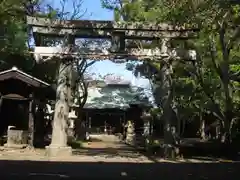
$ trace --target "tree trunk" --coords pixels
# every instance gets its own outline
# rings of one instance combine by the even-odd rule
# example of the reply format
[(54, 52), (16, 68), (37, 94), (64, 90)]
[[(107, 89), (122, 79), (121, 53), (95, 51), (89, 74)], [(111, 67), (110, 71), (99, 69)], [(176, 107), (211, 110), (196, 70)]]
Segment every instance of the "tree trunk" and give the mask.
[(200, 136), (202, 140), (206, 140), (206, 136), (205, 129), (206, 125), (205, 127), (205, 119), (203, 117), (202, 112), (200, 112)]
[(224, 127), (223, 128), (224, 132), (222, 136), (221, 141), (224, 143), (231, 143), (231, 129), (230, 125), (232, 121), (232, 119), (233, 115), (232, 117), (232, 111), (230, 110), (226, 112), (225, 115)]
[(173, 123), (173, 116), (171, 111), (171, 107), (167, 107), (164, 111), (165, 111), (163, 117), (164, 115), (164, 157), (168, 159), (175, 159), (177, 155), (177, 153), (176, 155), (177, 149), (174, 134), (175, 132), (176, 134), (176, 127)]
[(223, 60), (220, 65), (220, 78), (222, 82), (224, 92), (225, 106), (225, 110), (224, 115), (225, 113), (224, 122), (224, 132), (223, 137), (222, 139), (224, 143), (230, 143), (231, 141), (231, 131), (230, 126), (233, 116), (233, 112), (232, 114), (233, 109), (233, 105), (232, 94), (233, 93), (230, 81), (230, 65), (229, 61), (231, 49), (227, 49), (229, 48), (228, 45), (225, 40), (226, 35), (225, 22), (223, 22), (220, 24), (219, 37), (220, 43), (222, 51), (222, 54)]
[(164, 154), (165, 158), (175, 159), (177, 150), (176, 149), (175, 137), (176, 131), (176, 124), (174, 121), (175, 117), (174, 119), (173, 113), (174, 113), (172, 106), (173, 96), (172, 86), (171, 69), (171, 64), (169, 64), (165, 63), (161, 65), (160, 75), (161, 79), (161, 106), (163, 110), (164, 130)]
[(86, 83), (82, 74), (83, 74), (85, 70), (79, 72), (79, 79), (77, 85), (78, 86), (76, 91), (77, 91), (78, 94), (76, 95), (78, 99), (77, 105), (78, 105), (76, 125), (75, 132), (74, 132), (76, 136), (77, 139), (86, 139), (86, 129), (87, 131), (86, 123), (86, 119), (83, 119), (83, 115), (82, 117), (83, 112), (83, 108), (87, 100), (88, 94), (88, 84)]

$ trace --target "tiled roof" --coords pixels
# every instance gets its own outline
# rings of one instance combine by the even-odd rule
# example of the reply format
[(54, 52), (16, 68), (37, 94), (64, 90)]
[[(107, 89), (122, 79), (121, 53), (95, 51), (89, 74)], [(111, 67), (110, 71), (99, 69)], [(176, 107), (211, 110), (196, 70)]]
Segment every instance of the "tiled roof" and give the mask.
[(144, 104), (148, 103), (146, 99), (141, 98), (139, 93), (132, 90), (131, 87), (127, 86), (106, 86), (104, 87), (89, 87), (88, 90), (88, 96), (87, 101), (84, 107), (85, 108), (103, 109), (106, 108), (117, 108), (124, 109), (128, 108), (130, 104)]

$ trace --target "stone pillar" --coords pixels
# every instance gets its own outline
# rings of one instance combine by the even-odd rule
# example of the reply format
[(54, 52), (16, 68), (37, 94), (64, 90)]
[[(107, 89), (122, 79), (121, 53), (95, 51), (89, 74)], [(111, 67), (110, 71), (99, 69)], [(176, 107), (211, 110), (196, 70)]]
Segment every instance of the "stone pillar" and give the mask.
[(52, 156), (72, 155), (71, 154), (71, 147), (68, 146), (67, 143), (68, 117), (69, 113), (68, 92), (68, 76), (70, 72), (71, 66), (69, 62), (67, 61), (62, 60), (59, 69), (59, 73), (57, 87), (57, 92), (55, 108), (53, 123), (52, 132), (52, 137), (50, 146), (46, 147), (47, 149), (47, 155)]
[[(58, 78), (57, 83), (56, 101), (54, 115), (53, 124), (52, 137), (50, 146), (46, 147), (48, 156), (68, 156), (72, 154), (72, 150), (70, 146), (67, 145), (68, 139), (68, 133), (67, 135), (68, 127), (68, 119), (69, 111), (70, 95), (69, 91), (71, 88), (71, 78), (73, 66), (73, 59), (70, 55), (65, 56), (67, 57), (62, 57), (60, 61)], [(74, 38), (70, 36), (66, 36), (68, 41), (66, 41), (68, 46), (65, 45), (67, 50), (65, 53), (69, 53), (70, 54), (72, 51), (72, 47), (74, 43)]]

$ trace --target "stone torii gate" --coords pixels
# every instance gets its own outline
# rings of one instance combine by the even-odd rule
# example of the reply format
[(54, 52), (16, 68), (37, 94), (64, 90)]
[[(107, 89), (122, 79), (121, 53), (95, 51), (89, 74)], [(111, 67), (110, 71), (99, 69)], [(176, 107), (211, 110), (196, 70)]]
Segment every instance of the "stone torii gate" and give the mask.
[[(43, 18), (29, 17), (28, 15), (27, 20), (28, 24), (33, 33), (36, 45), (33, 53), (35, 58), (38, 63), (55, 60), (60, 61), (55, 109), (53, 124), (53, 128), (51, 144), (47, 148), (47, 154), (51, 156), (71, 155), (71, 147), (67, 146), (67, 125), (69, 109), (69, 94), (71, 82), (71, 73), (74, 59), (79, 57), (87, 59), (97, 60), (112, 59), (148, 60), (162, 62), (170, 62), (171, 59), (184, 59), (189, 60), (194, 59), (194, 51), (171, 49), (168, 48), (167, 44), (171, 39), (178, 38), (184, 39), (191, 38), (195, 38), (197, 33), (198, 29), (185, 27), (178, 27), (166, 24), (144, 24), (140, 22), (126, 23), (122, 22), (106, 21), (67, 20), (54, 20)], [(75, 49), (75, 38), (107, 39), (111, 39), (111, 48), (107, 50), (95, 49), (80, 49), (80, 51)], [(128, 43), (130, 41), (134, 42), (136, 40), (145, 40), (149, 41), (154, 40), (159, 40), (159, 48), (151, 49), (140, 49), (133, 46)], [(62, 47), (44, 47), (42, 39), (46, 37), (52, 37), (63, 38), (65, 43)], [(162, 70), (165, 81), (169, 70), (169, 63), (163, 63)], [(165, 83), (165, 92), (169, 94), (171, 84)]]

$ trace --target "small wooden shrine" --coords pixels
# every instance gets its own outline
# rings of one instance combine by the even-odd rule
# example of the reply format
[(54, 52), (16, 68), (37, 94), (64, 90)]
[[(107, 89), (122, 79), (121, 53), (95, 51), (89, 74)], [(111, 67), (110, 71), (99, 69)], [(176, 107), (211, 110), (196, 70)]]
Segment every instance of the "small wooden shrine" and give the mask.
[(9, 147), (18, 148), (22, 148), (28, 145), (33, 146), (35, 138), (35, 133), (39, 130), (36, 128), (41, 128), (38, 122), (43, 122), (44, 115), (41, 117), (36, 114), (41, 111), (43, 107), (44, 101), (48, 98), (53, 98), (55, 95), (54, 91), (49, 84), (28, 74), (27, 74), (15, 67), (5, 71), (0, 72), (0, 123), (0, 135), (4, 141), (2, 143), (6, 142), (5, 146)]

